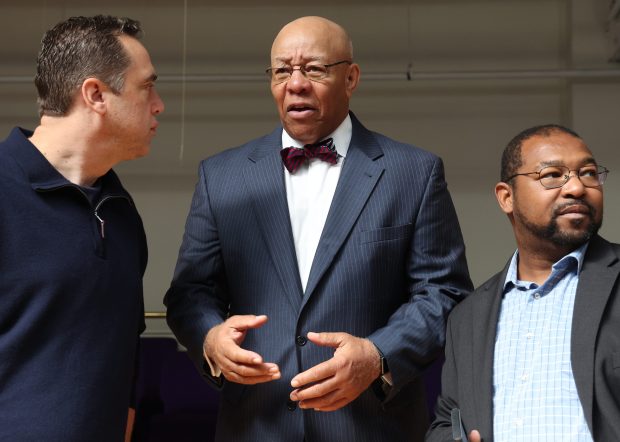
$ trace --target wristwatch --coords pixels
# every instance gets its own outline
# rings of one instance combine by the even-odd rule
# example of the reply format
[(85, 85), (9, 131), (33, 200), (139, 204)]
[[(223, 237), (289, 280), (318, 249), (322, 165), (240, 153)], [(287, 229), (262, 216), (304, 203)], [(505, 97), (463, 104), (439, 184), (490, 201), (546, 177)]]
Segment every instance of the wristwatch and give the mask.
[(380, 380), (381, 380), (383, 384), (387, 384), (388, 387), (391, 387), (392, 385), (391, 379), (387, 376), (389, 372), (389, 368), (388, 365), (387, 360), (380, 350), (379, 349), (380, 361), (381, 371)]
[(388, 365), (387, 360), (381, 351), (378, 347), (376, 347), (380, 357), (380, 366), (381, 372), (379, 377), (374, 381), (372, 385), (373, 389), (378, 396), (383, 400), (389, 394), (392, 384), (389, 378), (389, 369)]

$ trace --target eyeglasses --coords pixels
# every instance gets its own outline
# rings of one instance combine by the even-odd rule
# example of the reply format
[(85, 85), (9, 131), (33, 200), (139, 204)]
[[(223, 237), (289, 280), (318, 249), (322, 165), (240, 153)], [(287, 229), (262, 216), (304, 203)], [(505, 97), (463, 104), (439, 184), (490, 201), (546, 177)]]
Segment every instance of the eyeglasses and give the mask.
[(571, 177), (570, 172), (576, 172), (574, 176), (578, 178), (585, 187), (599, 187), (605, 182), (609, 170), (602, 166), (592, 165), (587, 165), (575, 170), (571, 170), (567, 167), (563, 166), (548, 166), (534, 172), (514, 174), (505, 181), (508, 182), (517, 176), (537, 174), (538, 180), (544, 188), (549, 189), (559, 188), (565, 185)]
[(280, 67), (270, 67), (265, 71), (267, 75), (274, 84), (277, 84), (285, 82), (289, 80), (295, 70), (299, 70), (302, 75), (309, 80), (314, 81), (319, 81), (324, 79), (328, 76), (330, 67), (346, 63), (350, 65), (353, 62), (349, 60), (343, 60), (329, 64), (317, 64), (311, 63), (303, 66), (293, 67), (289, 65)]

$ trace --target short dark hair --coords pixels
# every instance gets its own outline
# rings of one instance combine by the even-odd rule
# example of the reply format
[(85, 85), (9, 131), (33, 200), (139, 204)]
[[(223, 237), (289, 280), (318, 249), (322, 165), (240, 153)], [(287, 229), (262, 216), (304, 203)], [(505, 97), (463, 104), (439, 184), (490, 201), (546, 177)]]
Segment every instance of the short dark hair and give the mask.
[(44, 34), (37, 60), (37, 72), (35, 78), (35, 83), (38, 93), (39, 115), (63, 116), (67, 114), (71, 106), (75, 92), (88, 77), (95, 77), (107, 84), (115, 94), (121, 92), (124, 82), (124, 74), (131, 60), (117, 37), (124, 35), (139, 39), (142, 34), (140, 23), (132, 19), (99, 15), (91, 17), (72, 17), (56, 25)]
[(504, 150), (502, 155), (501, 164), (500, 180), (507, 183), (510, 177), (516, 174), (519, 168), (523, 163), (521, 153), (522, 144), (527, 140), (535, 136), (541, 136), (546, 137), (558, 132), (568, 134), (576, 138), (581, 139), (581, 137), (574, 131), (561, 125), (555, 124), (545, 124), (536, 126), (523, 130), (510, 141)]

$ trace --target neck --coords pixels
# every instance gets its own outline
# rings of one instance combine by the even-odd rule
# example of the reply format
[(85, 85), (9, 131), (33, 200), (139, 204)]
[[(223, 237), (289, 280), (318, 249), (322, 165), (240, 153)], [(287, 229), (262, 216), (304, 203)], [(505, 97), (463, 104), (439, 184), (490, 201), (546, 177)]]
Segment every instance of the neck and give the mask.
[(43, 116), (40, 124), (35, 130), (29, 141), (41, 152), (52, 166), (69, 181), (80, 186), (91, 186), (101, 176), (108, 172), (113, 165), (108, 158), (100, 154), (105, 150), (98, 148), (94, 138), (82, 129), (90, 126), (76, 122), (71, 116), (61, 117), (55, 117)]
[(531, 281), (541, 285), (549, 276), (552, 270), (553, 264), (574, 250), (561, 247), (554, 245), (550, 245), (547, 247), (538, 247), (534, 249), (521, 244), (519, 245), (518, 278), (522, 280)]

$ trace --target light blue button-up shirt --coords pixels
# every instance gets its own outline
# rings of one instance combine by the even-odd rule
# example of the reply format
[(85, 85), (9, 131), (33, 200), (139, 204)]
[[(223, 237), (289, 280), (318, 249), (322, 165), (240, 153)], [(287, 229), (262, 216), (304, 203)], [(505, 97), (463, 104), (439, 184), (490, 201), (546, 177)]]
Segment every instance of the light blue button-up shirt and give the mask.
[(540, 286), (532, 282), (520, 281), (517, 277), (518, 250), (513, 256), (506, 278), (496, 336), (493, 379), (494, 433), (496, 442), (558, 442), (593, 442), (578, 396), (572, 370), (570, 345), (573, 310), (578, 280), (587, 244), (556, 262), (548, 279)]

